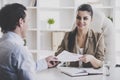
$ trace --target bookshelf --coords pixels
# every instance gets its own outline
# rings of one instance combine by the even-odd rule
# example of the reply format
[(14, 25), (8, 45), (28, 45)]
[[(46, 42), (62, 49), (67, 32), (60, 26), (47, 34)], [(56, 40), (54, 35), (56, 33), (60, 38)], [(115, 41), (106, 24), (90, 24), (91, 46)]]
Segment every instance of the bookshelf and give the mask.
[[(20, 3), (26, 6), (28, 10), (28, 22), (29, 28), (27, 34), (27, 39), (26, 37), (28, 47), (32, 53), (44, 54), (45, 55), (44, 53), (41, 53), (41, 51), (47, 51), (46, 53), (47, 55), (47, 52), (52, 51), (51, 53), (55, 51), (60, 43), (63, 37), (65, 32), (67, 32), (71, 30), (74, 23), (75, 22), (76, 10), (79, 5), (84, 3), (88, 3), (92, 5), (94, 9), (99, 10), (103, 12), (104, 12), (107, 17), (111, 17), (113, 18), (113, 22), (117, 32), (116, 33), (116, 47), (117, 51), (120, 51), (119, 47), (120, 47), (118, 44), (120, 39), (120, 26), (119, 28), (120, 23), (119, 18), (120, 20), (120, 15), (119, 17), (120, 11), (119, 0), (36, 0), (38, 5), (34, 6), (35, 0), (18, 0), (20, 1), (14, 0), (0, 0), (0, 7), (8, 3), (13, 3), (15, 2)], [(47, 20), (50, 18), (54, 18), (55, 22), (49, 29), (48, 26)]]
[[(61, 43), (62, 38), (63, 40), (64, 33), (71, 30), (74, 18), (74, 0), (50, 0), (52, 1), (44, 0), (39, 0), (37, 4), (38, 10), (37, 15), (38, 13), (38, 19), (40, 20), (36, 20), (40, 22), (38, 22), (38, 26), (40, 30), (40, 50), (46, 50), (55, 51), (60, 43)], [(55, 21), (54, 25), (49, 28), (48, 29), (48, 25), (47, 21), (49, 18), (53, 18)]]

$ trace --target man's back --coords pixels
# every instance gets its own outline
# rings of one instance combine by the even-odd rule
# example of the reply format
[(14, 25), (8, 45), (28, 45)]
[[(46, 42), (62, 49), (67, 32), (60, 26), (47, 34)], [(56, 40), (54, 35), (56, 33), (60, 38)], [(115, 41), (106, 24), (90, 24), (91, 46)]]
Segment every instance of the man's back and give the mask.
[(4, 37), (0, 39), (0, 80), (4, 79), (5, 80), (14, 80), (12, 79), (17, 80), (17, 76), (16, 73), (17, 73), (16, 69), (13, 65), (14, 62), (16, 65), (17, 61), (16, 60), (16, 63), (13, 57), (14, 53), (13, 51), (14, 51), (16, 47), (15, 48), (15, 44), (12, 44), (15, 42), (11, 42), (9, 38), (8, 37)]
[(33, 60), (34, 59), (30, 57), (27, 51), (24, 47), (23, 45), (24, 43), (22, 39), (16, 34), (12, 32), (7, 32), (9, 33), (4, 34), (2, 38), (0, 40), (0, 80), (33, 80), (33, 76), (32, 76), (35, 70), (34, 70), (35, 68)]

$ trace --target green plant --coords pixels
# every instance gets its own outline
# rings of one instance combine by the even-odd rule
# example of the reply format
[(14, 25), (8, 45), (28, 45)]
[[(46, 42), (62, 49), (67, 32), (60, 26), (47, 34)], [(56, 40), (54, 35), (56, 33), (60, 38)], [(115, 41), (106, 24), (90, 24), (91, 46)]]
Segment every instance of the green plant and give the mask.
[(49, 26), (50, 25), (55, 23), (55, 20), (53, 18), (49, 18), (48, 21)]
[(113, 23), (113, 18), (109, 16), (108, 17)]

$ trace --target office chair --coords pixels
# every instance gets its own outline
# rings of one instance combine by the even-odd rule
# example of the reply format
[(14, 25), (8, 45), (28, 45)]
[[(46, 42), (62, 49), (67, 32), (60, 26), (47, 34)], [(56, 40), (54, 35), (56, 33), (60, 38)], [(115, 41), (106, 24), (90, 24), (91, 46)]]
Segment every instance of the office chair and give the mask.
[(115, 65), (115, 60), (116, 62), (115, 57), (115, 40), (113, 39), (115, 39), (114, 35), (115, 37), (114, 33), (116, 33), (114, 31), (113, 24), (111, 20), (105, 16), (105, 14), (99, 11), (95, 10), (93, 10), (93, 20), (91, 24), (91, 27), (90, 28), (98, 32), (102, 32), (104, 36), (105, 46), (106, 50), (105, 48), (105, 55), (104, 60), (105, 58), (104, 63), (104, 65), (106, 65), (112, 69)]
[(115, 60), (115, 53), (114, 49), (115, 51), (114, 47), (115, 49), (114, 45), (114, 41), (115, 43), (114, 38), (114, 31), (113, 24), (111, 20), (105, 16), (105, 14), (99, 11), (95, 10), (93, 10), (93, 20), (90, 27), (91, 28), (96, 31), (98, 32), (102, 32), (104, 36), (105, 46), (106, 47), (105, 54), (105, 63), (109, 63), (112, 64), (116, 62), (114, 62)]

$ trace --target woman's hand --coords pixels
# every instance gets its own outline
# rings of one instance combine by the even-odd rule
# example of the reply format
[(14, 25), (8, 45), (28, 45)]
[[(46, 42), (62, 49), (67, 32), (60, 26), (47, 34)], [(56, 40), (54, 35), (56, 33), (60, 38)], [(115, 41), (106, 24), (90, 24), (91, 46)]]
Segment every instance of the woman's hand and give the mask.
[(93, 55), (82, 55), (84, 56), (80, 57), (80, 61), (84, 62), (85, 63), (91, 62), (96, 59), (95, 58)]
[(90, 62), (94, 68), (98, 68), (102, 66), (103, 62), (102, 64), (102, 61), (101, 61), (93, 56), (94, 55), (82, 55), (84, 56), (80, 57), (80, 61), (85, 62), (83, 63), (87, 63)]

